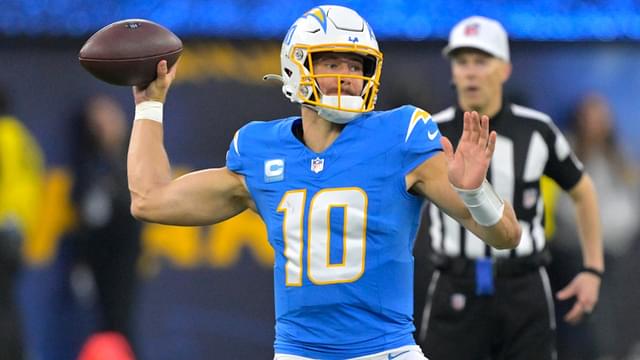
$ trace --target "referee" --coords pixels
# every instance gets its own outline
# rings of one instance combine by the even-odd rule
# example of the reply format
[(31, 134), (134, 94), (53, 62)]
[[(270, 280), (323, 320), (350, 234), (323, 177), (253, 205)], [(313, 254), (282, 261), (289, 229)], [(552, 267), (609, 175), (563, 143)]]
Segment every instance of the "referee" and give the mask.
[(604, 267), (600, 227), (595, 190), (589, 175), (583, 172), (582, 165), (572, 152), (565, 138), (547, 114), (503, 100), (503, 85), (512, 74), (507, 33), (498, 22), (484, 17), (474, 16), (463, 20), (453, 28), (443, 54), (451, 60), (453, 82), (457, 95), (458, 104), (432, 116), (444, 135), (456, 142), (462, 132), (464, 111), (475, 111), (490, 117), (490, 126), (498, 135), (488, 178), (502, 198), (512, 203), (523, 230), (520, 245), (514, 250), (498, 250), (491, 248), (433, 205), (428, 208), (429, 226), (430, 260), (435, 269), (429, 283), (426, 304), (417, 338), (428, 358), (435, 360), (550, 360), (556, 358), (555, 341), (555, 318), (552, 295), (545, 267), (549, 261), (544, 234), (543, 202), (540, 192), (540, 177), (546, 174), (570, 194), (576, 209), (583, 252), (583, 266), (571, 283), (556, 295), (561, 300), (574, 298), (575, 304), (563, 319), (574, 324), (593, 311), (598, 298), (600, 280)]

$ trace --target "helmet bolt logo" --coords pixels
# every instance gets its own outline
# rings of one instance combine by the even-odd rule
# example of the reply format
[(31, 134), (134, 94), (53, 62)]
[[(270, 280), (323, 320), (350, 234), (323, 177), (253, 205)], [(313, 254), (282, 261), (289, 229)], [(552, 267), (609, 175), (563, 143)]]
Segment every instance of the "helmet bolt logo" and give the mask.
[(299, 49), (296, 49), (295, 52), (295, 58), (299, 61), (303, 59), (304, 55), (304, 54), (303, 50)]
[(309, 93), (309, 88), (305, 86), (300, 89), (300, 92), (305, 96), (307, 96)]

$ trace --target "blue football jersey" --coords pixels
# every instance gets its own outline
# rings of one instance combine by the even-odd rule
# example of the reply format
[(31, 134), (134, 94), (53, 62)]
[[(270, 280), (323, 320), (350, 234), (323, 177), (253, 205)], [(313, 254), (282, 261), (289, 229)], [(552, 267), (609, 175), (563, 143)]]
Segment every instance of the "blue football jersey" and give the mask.
[(227, 168), (244, 176), (250, 193), (267, 228), (269, 240), (275, 251), (274, 277), (275, 287), (276, 325), (275, 352), (322, 359), (343, 359), (371, 354), (413, 343), (413, 243), (419, 223), (423, 199), (406, 191), (405, 176), (418, 165), (441, 150), (439, 129), (427, 112), (412, 106), (404, 106), (388, 111), (366, 113), (347, 124), (333, 144), (321, 153), (315, 153), (295, 137), (291, 127), (302, 118), (294, 117), (266, 122), (251, 122), (236, 132), (227, 155)]

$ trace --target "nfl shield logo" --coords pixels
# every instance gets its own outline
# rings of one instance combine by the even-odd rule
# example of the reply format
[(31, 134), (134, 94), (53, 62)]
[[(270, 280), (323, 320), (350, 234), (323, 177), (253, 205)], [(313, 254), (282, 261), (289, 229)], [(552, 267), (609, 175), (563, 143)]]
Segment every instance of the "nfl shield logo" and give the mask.
[(322, 171), (323, 171), (324, 165), (324, 160), (318, 157), (316, 158), (311, 160), (311, 171), (312, 171), (317, 174), (318, 173)]
[(529, 209), (536, 205), (538, 197), (538, 193), (537, 189), (534, 188), (530, 188), (523, 191), (523, 199), (522, 203), (524, 208)]

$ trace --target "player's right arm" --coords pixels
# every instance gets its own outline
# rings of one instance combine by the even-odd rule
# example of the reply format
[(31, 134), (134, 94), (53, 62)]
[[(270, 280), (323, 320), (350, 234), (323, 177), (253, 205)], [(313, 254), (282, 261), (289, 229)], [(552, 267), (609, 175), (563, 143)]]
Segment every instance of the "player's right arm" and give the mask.
[[(131, 195), (131, 212), (137, 218), (145, 221), (176, 225), (205, 225), (219, 222), (231, 217), (254, 205), (241, 175), (235, 173), (225, 168), (211, 169), (193, 172), (173, 180), (168, 157), (164, 148), (162, 123), (156, 121), (142, 118), (134, 121), (129, 147), (127, 168), (129, 188)], [(136, 105), (146, 101), (157, 101), (163, 103), (176, 71), (176, 65), (169, 72), (165, 60), (158, 64), (158, 77), (145, 89), (133, 88)]]

